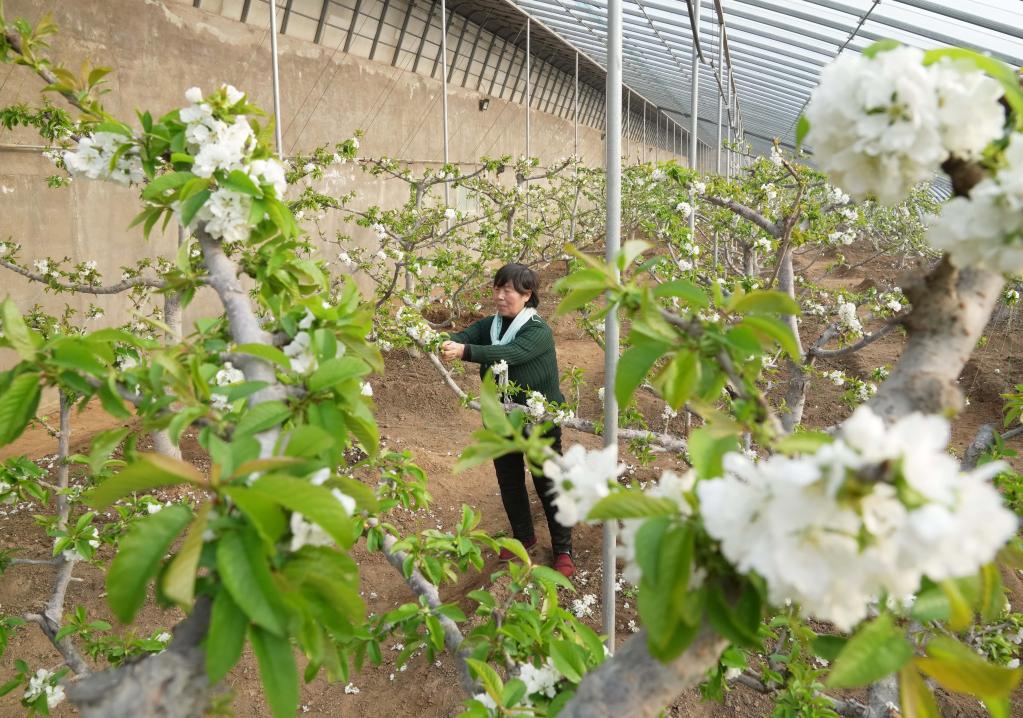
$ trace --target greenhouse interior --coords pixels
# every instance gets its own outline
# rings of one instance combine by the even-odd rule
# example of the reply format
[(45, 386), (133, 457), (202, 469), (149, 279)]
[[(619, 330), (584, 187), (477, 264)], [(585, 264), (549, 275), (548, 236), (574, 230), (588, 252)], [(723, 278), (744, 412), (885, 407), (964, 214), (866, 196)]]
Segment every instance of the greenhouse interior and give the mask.
[(0, 716), (148, 717), (358, 715), (483, 718), (1023, 718), (1023, 316), (1023, 3), (1008, 0), (0, 0), (0, 436)]

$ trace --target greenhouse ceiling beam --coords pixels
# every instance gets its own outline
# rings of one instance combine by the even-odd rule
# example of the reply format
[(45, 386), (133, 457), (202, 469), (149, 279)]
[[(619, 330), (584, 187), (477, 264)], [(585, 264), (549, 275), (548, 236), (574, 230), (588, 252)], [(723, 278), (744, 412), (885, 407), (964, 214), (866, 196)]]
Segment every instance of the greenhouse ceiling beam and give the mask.
[[(599, 28), (593, 28), (580, 20), (580, 24), (588, 30), (590, 35), (585, 37), (589, 42), (589, 48), (580, 47), (567, 39), (564, 32), (560, 32), (543, 18), (535, 17), (538, 8), (531, 4), (528, 11), (523, 7), (526, 3), (519, 4), (510, 0), (502, 0), (503, 4), (515, 9), (520, 14), (533, 18), (535, 22), (548, 32), (559, 38), (570, 48), (579, 52), (581, 56), (602, 70), (606, 73), (606, 68), (592, 58), (602, 56), (606, 49), (601, 45), (604, 41), (598, 32)], [(652, 105), (656, 104), (644, 95), (626, 85), (626, 89), (641, 97)], [(551, 17), (548, 11), (545, 17), (549, 18), (560, 25), (565, 20), (560, 16)], [(572, 17), (576, 16), (566, 9)], [(577, 29), (575, 37), (579, 37)], [(587, 50), (591, 50), (592, 56)], [(601, 89), (594, 86), (594, 89)]]
[[(662, 63), (650, 62), (647, 55), (633, 50), (623, 54), (636, 63), (633, 67), (637, 67), (636, 74), (640, 77), (649, 76), (648, 68), (655, 67), (661, 70), (666, 74), (659, 74), (653, 78), (659, 81), (653, 84), (663, 93), (665, 83), (671, 88), (677, 80), (674, 67)], [(582, 47), (596, 51), (601, 50), (592, 39), (573, 28), (567, 27), (560, 30), (565, 37), (573, 40)], [(635, 78), (634, 83), (638, 82), (640, 78)]]
[(894, 0), (894, 2), (948, 17), (1023, 40), (1023, 28), (1003, 23), (981, 16), (959, 10), (954, 6), (944, 5), (926, 0)]
[[(904, 21), (878, 14), (871, 14), (870, 21), (946, 45), (969, 48), (982, 53), (990, 55), (1015, 66), (1023, 63), (1023, 57), (1014, 57), (992, 49), (965, 42), (960, 38), (924, 28)], [(808, 0), (808, 2), (840, 12), (851, 13), (857, 13), (857, 10), (831, 0)], [(869, 31), (861, 31), (859, 35), (868, 40), (875, 41), (887, 38), (886, 36)], [(1011, 36), (1016, 37), (1022, 37), (1017, 29)], [(743, 0), (741, 1), (753, 3), (755, 0)], [(788, 11), (778, 10), (787, 14), (792, 14)], [(939, 15), (948, 15), (942, 10)]]
[[(776, 56), (780, 56), (794, 60), (800, 63), (813, 65), (818, 68), (822, 68), (828, 64), (828, 61), (799, 54), (786, 49), (773, 46), (763, 43), (751, 38), (739, 37), (732, 40), (733, 49), (741, 49), (754, 48), (771, 53)], [(739, 32), (746, 32), (740, 29)]]

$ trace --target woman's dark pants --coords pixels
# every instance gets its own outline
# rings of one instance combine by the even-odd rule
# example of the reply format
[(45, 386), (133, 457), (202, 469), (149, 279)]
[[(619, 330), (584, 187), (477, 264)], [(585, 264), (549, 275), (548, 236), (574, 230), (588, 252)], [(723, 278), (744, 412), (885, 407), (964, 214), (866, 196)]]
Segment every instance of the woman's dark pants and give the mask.
[[(525, 461), (522, 453), (512, 453), (493, 460), (503, 503), (511, 525), (513, 537), (524, 543), (532, 540), (535, 536), (527, 488), (525, 482)], [(554, 518), (557, 510), (553, 502), (553, 481), (545, 476), (532, 474), (533, 484), (542, 504), (551, 536), (554, 553), (572, 553), (571, 528), (563, 526)], [(562, 450), (560, 427), (555, 427), (546, 436), (554, 438), (553, 450), (560, 454)]]

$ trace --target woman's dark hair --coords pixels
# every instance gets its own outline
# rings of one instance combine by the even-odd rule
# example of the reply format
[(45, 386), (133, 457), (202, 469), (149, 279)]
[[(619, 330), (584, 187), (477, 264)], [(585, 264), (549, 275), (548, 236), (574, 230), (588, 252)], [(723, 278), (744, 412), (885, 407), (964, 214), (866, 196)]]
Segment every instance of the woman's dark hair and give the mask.
[(509, 263), (500, 268), (494, 278), (493, 287), (500, 287), (511, 284), (519, 294), (524, 294), (528, 291), (531, 295), (524, 305), (533, 309), (539, 305), (539, 296), (538, 292), (539, 280), (537, 273), (527, 266), (517, 263)]

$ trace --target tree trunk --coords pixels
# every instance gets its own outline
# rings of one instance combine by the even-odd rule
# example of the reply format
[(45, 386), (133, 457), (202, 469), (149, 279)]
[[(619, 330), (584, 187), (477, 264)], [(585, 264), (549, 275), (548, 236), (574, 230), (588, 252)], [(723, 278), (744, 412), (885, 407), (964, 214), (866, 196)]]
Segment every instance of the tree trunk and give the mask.
[[(802, 346), (797, 317), (793, 314), (784, 318), (796, 340), (799, 351), (799, 360), (795, 361), (790, 357), (785, 361), (789, 372), (788, 386), (785, 395), (785, 406), (780, 413), (783, 429), (789, 434), (801, 421), (804, 410), (808, 379), (805, 365), (806, 357)], [(779, 270), (778, 274), (779, 290), (787, 294), (790, 298), (795, 299), (795, 282), (791, 248), (786, 248), (779, 260)]]

